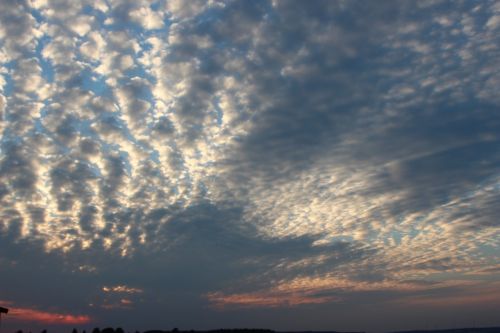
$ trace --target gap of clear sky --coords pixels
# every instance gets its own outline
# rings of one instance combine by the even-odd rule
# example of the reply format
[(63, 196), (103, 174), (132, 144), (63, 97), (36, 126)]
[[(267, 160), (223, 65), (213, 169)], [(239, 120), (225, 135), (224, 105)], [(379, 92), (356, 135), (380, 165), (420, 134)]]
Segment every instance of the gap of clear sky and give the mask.
[(0, 305), (12, 310), (2, 317), (3, 330), (50, 328), (67, 332), (69, 327), (123, 326), (126, 330), (255, 327), (283, 330), (388, 330), (500, 325), (500, 1), (446, 1), (285, 1), (5, 0), (0, 2)]

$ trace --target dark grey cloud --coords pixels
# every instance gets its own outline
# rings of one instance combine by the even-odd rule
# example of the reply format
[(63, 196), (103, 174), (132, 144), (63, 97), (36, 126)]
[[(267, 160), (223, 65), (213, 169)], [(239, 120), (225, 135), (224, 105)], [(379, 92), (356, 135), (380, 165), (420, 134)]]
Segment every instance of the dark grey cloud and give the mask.
[(30, 158), (31, 152), (20, 142), (16, 140), (8, 141), (2, 142), (2, 151), (3, 157), (0, 166), (0, 177), (8, 184), (11, 191), (13, 191), (22, 198), (29, 198), (35, 190), (35, 183), (37, 179), (36, 175), (33, 171), (34, 167), (33, 162)]
[[(130, 318), (130, 310), (117, 308), (103, 318), (101, 306), (118, 304), (109, 301), (120, 301), (101, 291), (104, 286), (124, 285), (142, 289), (138, 295), (121, 295), (133, 300), (136, 313), (150, 317), (154, 323), (162, 324), (165, 308), (187, 326), (191, 318), (184, 313), (188, 308), (195, 310), (194, 314), (200, 321), (201, 311), (208, 305), (203, 297), (206, 293), (223, 288), (239, 290), (268, 287), (268, 280), (288, 278), (306, 273), (300, 268), (294, 268), (283, 271), (276, 269), (278, 265), (289, 260), (296, 261), (316, 255), (327, 254), (337, 259), (327, 261), (329, 266), (360, 260), (366, 253), (344, 243), (320, 247), (310, 247), (314, 239), (304, 238), (275, 241), (267, 241), (254, 237), (246, 230), (234, 230), (234, 219), (239, 219), (240, 212), (221, 211), (209, 204), (204, 204), (175, 215), (170, 222), (154, 232), (152, 242), (144, 244), (133, 256), (122, 258), (119, 249), (104, 252), (104, 247), (96, 243), (88, 249), (75, 248), (64, 254), (58, 252), (46, 253), (43, 249), (43, 241), (23, 240), (13, 241), (9, 233), (2, 234), (2, 259), (7, 259), (7, 264), (2, 266), (2, 297), (30, 306), (41, 308), (51, 308), (58, 304), (65, 304), (65, 311), (89, 314), (99, 323), (105, 324), (109, 318), (115, 318), (123, 324), (132, 325), (134, 319)], [(125, 225), (133, 225), (134, 213), (120, 216), (119, 220)], [(156, 212), (145, 218), (159, 220), (169, 212)], [(55, 304), (51, 295), (65, 293)], [(254, 279), (255, 274), (262, 274), (266, 279)]]

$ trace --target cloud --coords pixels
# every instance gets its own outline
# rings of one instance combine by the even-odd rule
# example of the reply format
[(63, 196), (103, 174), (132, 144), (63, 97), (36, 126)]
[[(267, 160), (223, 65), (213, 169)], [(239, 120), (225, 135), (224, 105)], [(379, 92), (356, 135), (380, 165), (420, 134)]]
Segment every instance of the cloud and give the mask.
[(70, 325), (83, 325), (87, 324), (91, 322), (91, 318), (87, 316), (83, 315), (78, 315), (64, 314), (51, 312), (41, 311), (33, 309), (25, 308), (12, 308), (9, 313), (9, 317), (16, 321), (29, 322), (35, 322), (41, 324), (47, 324)]
[(102, 287), (102, 290), (105, 292), (124, 293), (131, 294), (137, 293), (141, 293), (143, 292), (141, 289), (137, 288), (128, 287), (123, 285), (119, 285), (117, 286), (108, 287), (106, 286)]
[(292, 295), (275, 295), (267, 293), (262, 295), (256, 294), (247, 294), (227, 295), (223, 295), (216, 293), (206, 295), (210, 302), (214, 303), (216, 308), (224, 309), (226, 307), (232, 307), (236, 306), (245, 307), (279, 307), (296, 306), (306, 304), (328, 303), (335, 302), (338, 298), (329, 296), (329, 297), (322, 296), (318, 297), (312, 297)]
[[(0, 258), (12, 271), (4, 276), (11, 282), (24, 271), (22, 261), (48, 260), (48, 268), (41, 271), (50, 290), (61, 275), (75, 280), (65, 286), (78, 303), (61, 295), (50, 305), (43, 290), (30, 301), (32, 279), (24, 275), (20, 282), (28, 291), (8, 294), (27, 309), (38, 303), (79, 313), (106, 311), (104, 317), (120, 316), (132, 309), (144, 315), (150, 307), (165, 306), (172, 313), (217, 306), (219, 315), (232, 306), (244, 311), (261, 307), (295, 309), (334, 306), (355, 299), (367, 300), (374, 295), (406, 300), (431, 292), (448, 297), (457, 284), (474, 294), (471, 273), (485, 280), (497, 278), (499, 173), (498, 59), (497, 4), (468, 2), (450, 5), (446, 2), (396, 3), (268, 1), (171, 1), (87, 2), (34, 1), (0, 5), (0, 47), (0, 234), (3, 242)], [(184, 299), (177, 309), (166, 301), (173, 297)]]

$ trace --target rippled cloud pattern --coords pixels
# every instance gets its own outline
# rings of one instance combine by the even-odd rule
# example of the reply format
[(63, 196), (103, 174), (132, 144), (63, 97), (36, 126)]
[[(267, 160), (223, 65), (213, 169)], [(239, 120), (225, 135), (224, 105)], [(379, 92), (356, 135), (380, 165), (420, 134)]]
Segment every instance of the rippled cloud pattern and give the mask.
[[(131, 322), (131, 310), (147, 319), (138, 325), (181, 325), (197, 328), (258, 325), (281, 329), (399, 329), (418, 322), (417, 308), (430, 314), (453, 305), (456, 313), (481, 309), (476, 318), (487, 324), (500, 324), (493, 314), (500, 306), (500, 7), (499, 1), (199, 1), (98, 0), (94, 1), (33, 0), (0, 2), (0, 273), (4, 282), (0, 287), (0, 299), (24, 312), (51, 319), (60, 312), (71, 323)], [(361, 311), (363, 304), (375, 304), (380, 313), (362, 315), (366, 324), (356, 327), (344, 312)], [(389, 326), (379, 318), (386, 309), (402, 316)], [(292, 312), (309, 319), (285, 321)]]

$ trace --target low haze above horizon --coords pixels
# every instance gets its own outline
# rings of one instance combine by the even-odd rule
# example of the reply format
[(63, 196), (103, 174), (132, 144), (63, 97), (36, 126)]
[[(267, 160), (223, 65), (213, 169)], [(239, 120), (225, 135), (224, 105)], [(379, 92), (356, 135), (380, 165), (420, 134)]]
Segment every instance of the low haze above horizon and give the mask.
[(276, 330), (386, 331), (407, 329), (500, 326), (500, 63), (500, 0), (349, 1), (173, 0), (1, 0), (0, 5), (0, 306), (11, 309), (2, 319), (2, 333), (23, 329), (70, 332), (70, 328), (123, 327), (126, 331), (164, 329), (266, 328)]

